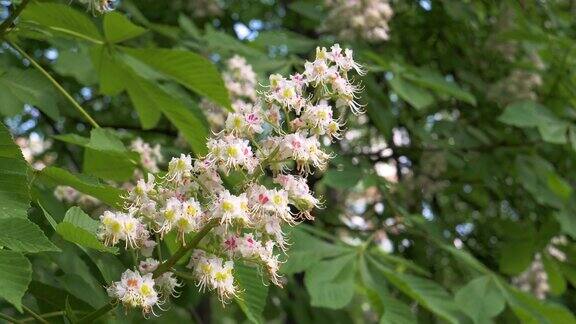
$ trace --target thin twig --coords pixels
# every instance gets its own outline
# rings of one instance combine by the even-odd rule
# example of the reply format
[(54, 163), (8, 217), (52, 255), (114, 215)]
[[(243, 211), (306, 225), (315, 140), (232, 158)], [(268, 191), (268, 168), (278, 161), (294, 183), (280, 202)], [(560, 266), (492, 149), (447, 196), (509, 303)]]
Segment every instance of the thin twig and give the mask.
[(12, 317), (2, 313), (0, 313), (0, 319), (3, 319), (11, 323), (17, 323), (15, 324), (22, 323), (22, 322)]
[(22, 305), (23, 310), (28, 313), (38, 321), (38, 322), (46, 324), (49, 324), (49, 322), (44, 319), (39, 315), (37, 314), (32, 310), (26, 306), (24, 305)]
[(1, 24), (0, 25), (0, 38), (2, 38), (6, 33), (8, 29), (22, 12), (25, 7), (26, 7), (30, 0), (23, 0), (20, 6)]
[(212, 219), (194, 236), (190, 242), (183, 246), (177, 251), (165, 262), (160, 265), (153, 273), (153, 278), (156, 278), (168, 271), (189, 251), (195, 248), (200, 242), (213, 228), (219, 224), (220, 219)]
[(94, 128), (101, 128), (98, 124), (76, 101), (47, 71), (38, 63), (21, 48), (12, 41), (8, 41), (9, 44), (32, 64), (32, 66), (44, 75), (56, 88), (81, 114)]

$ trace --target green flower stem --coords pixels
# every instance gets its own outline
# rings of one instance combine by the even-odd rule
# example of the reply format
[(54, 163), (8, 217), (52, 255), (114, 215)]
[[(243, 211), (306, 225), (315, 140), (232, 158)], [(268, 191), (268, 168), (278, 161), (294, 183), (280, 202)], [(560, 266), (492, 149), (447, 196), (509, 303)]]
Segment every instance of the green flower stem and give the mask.
[(22, 322), (12, 317), (2, 313), (0, 313), (0, 319), (2, 319), (8, 321), (10, 323), (18, 323), (16, 324), (22, 323)]
[[(49, 318), (61, 316), (65, 316), (67, 312), (63, 311), (56, 311), (54, 312), (47, 313), (41, 314), (38, 315), (44, 319)], [(37, 320), (36, 319), (32, 317), (28, 317), (30, 318), (25, 318), (19, 321), (19, 323), (24, 323), (29, 322)], [(79, 311), (74, 311), (74, 313), (79, 314), (84, 314), (87, 312)]]
[(44, 319), (39, 315), (37, 314), (32, 310), (26, 306), (24, 305), (22, 305), (23, 310), (31, 315), (37, 321), (41, 323), (48, 324), (50, 323)]
[(33, 67), (43, 74), (56, 88), (81, 114), (94, 128), (101, 128), (98, 124), (63, 87), (39, 64), (22, 49), (12, 41), (8, 41), (9, 44), (24, 57), (31, 63)]
[(92, 323), (97, 319), (105, 315), (110, 311), (114, 309), (117, 305), (118, 304), (116, 300), (111, 301), (100, 308), (82, 318), (78, 321), (78, 324), (91, 323)]
[(201, 240), (215, 227), (219, 224), (220, 219), (212, 219), (194, 236), (190, 242), (183, 246), (175, 253), (165, 262), (160, 265), (153, 273), (153, 278), (156, 278), (168, 271), (189, 251), (197, 247)]
[(30, 1), (31, 0), (23, 0), (19, 7), (1, 24), (0, 25), (0, 38), (2, 38), (9, 28), (14, 22), (18, 16), (19, 16)]

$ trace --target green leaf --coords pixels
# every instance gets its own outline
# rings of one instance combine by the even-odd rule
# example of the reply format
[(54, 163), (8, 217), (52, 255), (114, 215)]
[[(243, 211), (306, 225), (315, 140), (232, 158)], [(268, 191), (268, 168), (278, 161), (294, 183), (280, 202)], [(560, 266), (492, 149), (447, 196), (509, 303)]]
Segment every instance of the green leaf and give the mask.
[(203, 40), (207, 42), (207, 48), (222, 55), (226, 55), (231, 56), (236, 54), (255, 61), (260, 60), (269, 60), (269, 58), (264, 52), (247, 45), (236, 38), (237, 37), (232, 36), (225, 32), (216, 30), (208, 25), (206, 25), (205, 34)]
[(65, 313), (68, 320), (73, 324), (78, 322), (78, 318), (75, 313), (74, 310), (70, 304), (69, 300), (70, 299), (66, 298), (65, 303)]
[(93, 65), (99, 78), (100, 92), (107, 95), (113, 96), (117, 95), (126, 88), (126, 85), (123, 77), (126, 72), (121, 59), (113, 48), (109, 46), (94, 46), (91, 50), (91, 57)]
[(91, 59), (91, 47), (82, 43), (76, 43), (75, 45), (63, 48), (58, 46), (58, 57), (52, 67), (59, 75), (73, 77), (82, 84), (87, 85), (93, 85), (98, 81), (94, 65)]
[(431, 93), (427, 90), (423, 88), (417, 86), (413, 84), (409, 81), (402, 78), (401, 75), (397, 75), (389, 81), (391, 87), (394, 92), (402, 99), (409, 103), (410, 105), (419, 110), (423, 109), (429, 106), (434, 103), (434, 98)]
[(415, 315), (411, 312), (410, 306), (394, 298), (390, 297), (384, 297), (383, 300), (384, 308), (384, 312), (380, 320), (379, 324), (399, 324), (418, 323)]
[(156, 126), (162, 115), (162, 107), (158, 106), (158, 103), (152, 92), (148, 91), (151, 86), (150, 82), (132, 73), (128, 73), (125, 77), (126, 79), (127, 91), (132, 102), (138, 114), (141, 124), (144, 129), (150, 129)]
[(294, 53), (309, 53), (316, 45), (316, 41), (306, 37), (303, 35), (286, 30), (274, 30), (270, 31), (263, 31), (259, 33), (257, 38), (249, 44), (267, 52), (269, 47), (280, 46), (286, 46), (288, 51)]
[(472, 280), (466, 285), (457, 291), (455, 298), (456, 302), (465, 313), (473, 319), (474, 323), (491, 323), (491, 319), (496, 316), (504, 310), (506, 302), (505, 297), (504, 297), (496, 284), (490, 276), (483, 276)]
[(289, 9), (305, 17), (315, 21), (322, 21), (326, 15), (322, 11), (322, 7), (313, 2), (305, 1), (292, 1), (288, 6)]
[(520, 127), (535, 127), (543, 123), (553, 122), (556, 119), (551, 114), (546, 107), (538, 103), (531, 101), (519, 101), (511, 104), (507, 106), (502, 114), (498, 119), (500, 121), (509, 125)]
[(134, 170), (136, 168), (139, 157), (137, 153), (128, 151), (120, 140), (112, 130), (100, 128), (96, 128), (91, 131), (90, 141), (86, 146), (84, 154), (84, 160), (83, 169), (84, 173), (111, 180), (120, 181), (124, 181), (132, 179)]
[(0, 219), (17, 217), (26, 219), (30, 201), (27, 174), (29, 169), (28, 165), (25, 161), (19, 148), (12, 140), (12, 138), (7, 129), (0, 122)]
[(573, 238), (576, 238), (576, 219), (574, 209), (564, 208), (558, 212), (554, 212), (553, 214), (556, 219), (560, 225), (563, 233), (567, 234)]
[(563, 294), (566, 290), (567, 284), (563, 274), (561, 270), (557, 264), (554, 259), (545, 254), (542, 255), (542, 260), (544, 267), (547, 274), (547, 278), (548, 284), (550, 288), (550, 292), (552, 295), (559, 296)]
[(402, 77), (419, 85), (437, 92), (446, 94), (475, 106), (476, 104), (476, 99), (473, 94), (462, 89), (457, 83), (449, 81), (438, 72), (430, 70), (418, 68), (411, 68), (403, 73), (402, 72)]
[(118, 258), (111, 254), (97, 251), (93, 250), (86, 250), (85, 252), (100, 271), (106, 283), (110, 284), (111, 283), (118, 280), (126, 269), (126, 268)]
[(518, 274), (528, 267), (532, 260), (535, 248), (535, 243), (533, 239), (527, 237), (526, 239), (509, 240), (504, 243), (500, 252), (500, 256), (498, 260), (501, 272), (508, 274)]
[[(539, 156), (518, 156), (516, 159), (516, 170), (518, 174), (518, 178), (523, 187), (532, 194), (533, 198), (540, 204), (552, 206), (558, 208), (562, 207), (566, 201), (564, 186), (556, 187), (559, 183), (568, 183), (558, 175), (555, 170), (553, 165), (543, 158)], [(560, 197), (557, 193), (561, 193)]]
[(21, 16), (23, 20), (33, 21), (41, 25), (48, 27), (52, 31), (71, 36), (81, 38), (87, 38), (97, 40), (102, 40), (101, 35), (96, 26), (90, 19), (88, 15), (74, 9), (69, 4), (60, 4), (45, 2), (34, 2), (26, 7)]
[(22, 313), (22, 305), (21, 301), (31, 280), (32, 272), (31, 265), (27, 258), (20, 253), (12, 251), (0, 250), (0, 296), (12, 304)]
[(123, 15), (117, 12), (113, 11), (108, 13), (104, 17), (104, 32), (106, 40), (111, 43), (117, 43), (140, 36), (147, 31), (143, 28), (134, 24), (127, 18)]
[(293, 228), (290, 233), (290, 241), (293, 242), (288, 251), (289, 256), (287, 262), (282, 265), (281, 271), (286, 274), (291, 274), (304, 271), (314, 264), (316, 262), (329, 257), (333, 257), (347, 253), (348, 253), (352, 250), (341, 246), (332, 244), (317, 238), (298, 228)]
[(363, 170), (359, 168), (352, 165), (348, 165), (350, 166), (344, 169), (345, 170), (330, 169), (324, 174), (323, 178), (323, 182), (327, 185), (334, 188), (341, 189), (352, 189), (363, 177)]
[(63, 290), (38, 281), (33, 280), (30, 283), (28, 291), (31, 294), (39, 301), (48, 306), (52, 307), (53, 309), (60, 310), (64, 308), (67, 300), (71, 306), (78, 310), (90, 310), (93, 308), (86, 303), (74, 297), (74, 296)]
[(366, 87), (366, 92), (368, 95), (368, 103), (366, 107), (366, 111), (370, 119), (383, 136), (391, 136), (392, 129), (395, 127), (395, 118), (391, 111), (388, 104), (389, 100), (386, 96), (382, 94), (382, 87), (378, 84), (374, 78), (369, 75), (369, 76), (363, 78), (363, 83)]
[(385, 276), (371, 263), (367, 262), (365, 255), (361, 255), (359, 266), (361, 280), (369, 296), (376, 295), (378, 301), (372, 300), (373, 305), (380, 315), (380, 324), (397, 324), (412, 323), (416, 324), (417, 320), (415, 315), (408, 305), (391, 296), (389, 290)]
[(452, 323), (459, 323), (460, 314), (458, 310), (458, 306), (453, 302), (453, 297), (443, 288), (434, 282), (426, 279), (410, 275), (395, 272), (376, 261), (368, 255), (368, 259), (385, 275), (389, 282), (395, 286), (401, 291), (418, 302), (424, 307), (448, 321)]
[(306, 272), (304, 281), (307, 290), (311, 298), (311, 306), (324, 307), (334, 309), (344, 308), (352, 299), (354, 295), (356, 260), (356, 253), (351, 253), (334, 258), (314, 263)]
[(57, 135), (52, 136), (54, 139), (68, 143), (81, 146), (86, 146), (89, 144), (90, 140), (89, 138), (86, 138), (73, 133), (69, 134)]
[(105, 246), (97, 237), (97, 231), (99, 224), (99, 222), (91, 218), (78, 207), (72, 207), (67, 212), (63, 222), (59, 224), (56, 229), (56, 232), (66, 240), (81, 246), (104, 252), (116, 253), (117, 248)]
[(214, 65), (207, 59), (197, 54), (188, 51), (165, 49), (138, 49), (122, 48), (125, 52), (150, 66), (186, 87), (195, 92), (210, 99), (221, 106), (231, 109), (229, 95), (219, 72)]
[(174, 96), (170, 94), (152, 82), (141, 78), (137, 78), (134, 87), (138, 87), (138, 93), (145, 96), (149, 103), (144, 103), (143, 98), (139, 98), (142, 104), (146, 104), (149, 109), (156, 109), (161, 110), (171, 123), (175, 125), (182, 133), (184, 137), (191, 146), (193, 151), (198, 155), (202, 155), (207, 154), (206, 141), (209, 136), (209, 130), (199, 118), (183, 103)]
[(54, 167), (47, 167), (40, 172), (39, 178), (51, 185), (64, 185), (72, 187), (79, 191), (92, 196), (111, 206), (119, 208), (123, 205), (124, 200), (122, 197), (126, 195), (125, 191), (100, 183), (96, 179), (82, 175), (75, 175), (65, 170)]
[(537, 127), (544, 141), (557, 144), (565, 144), (568, 140), (568, 132), (570, 125), (569, 123), (559, 119), (546, 107), (538, 103), (531, 101), (521, 101), (513, 103), (506, 107), (505, 111), (499, 118), (500, 121), (513, 126), (522, 127)]
[(571, 312), (562, 306), (557, 304), (539, 300), (535, 297), (529, 294), (521, 292), (510, 287), (507, 291), (507, 299), (508, 303), (514, 312), (519, 318), (521, 323), (540, 323), (545, 324), (564, 323), (576, 323), (576, 320)]
[(41, 252), (60, 251), (44, 234), (40, 228), (37, 225), (26, 219), (20, 218), (5, 218), (0, 220), (0, 226), (3, 230), (0, 233), (0, 245), (1, 245), (17, 252), (34, 253)]
[(256, 269), (240, 264), (235, 264), (234, 274), (237, 283), (240, 289), (241, 293), (236, 299), (236, 301), (249, 320), (254, 323), (263, 323), (264, 321), (262, 315), (266, 303), (268, 292), (268, 286), (263, 284), (263, 280)]
[(16, 114), (21, 113), (25, 104), (29, 104), (38, 108), (48, 116), (55, 120), (59, 117), (59, 111), (56, 103), (57, 99), (54, 94), (55, 90), (47, 79), (38, 72), (32, 69), (23, 70), (14, 68), (10, 68), (5, 72), (0, 74), (0, 113), (10, 116)]

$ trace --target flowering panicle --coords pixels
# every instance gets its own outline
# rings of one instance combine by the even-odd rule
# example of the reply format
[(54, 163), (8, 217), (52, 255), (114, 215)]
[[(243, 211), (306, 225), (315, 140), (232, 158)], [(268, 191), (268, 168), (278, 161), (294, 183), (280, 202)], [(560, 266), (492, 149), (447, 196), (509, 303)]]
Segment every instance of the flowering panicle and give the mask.
[(326, 4), (330, 10), (324, 24), (321, 29), (325, 30), (329, 30), (335, 33), (340, 37), (344, 39), (353, 39), (357, 37), (373, 42), (387, 41), (389, 38), (389, 22), (394, 14), (388, 0), (326, 0)]
[(259, 114), (260, 112), (259, 107), (253, 104), (258, 101), (257, 94), (257, 76), (252, 67), (243, 57), (236, 55), (225, 62), (226, 69), (222, 75), (224, 82), (232, 101), (232, 108), (236, 113), (229, 114), (226, 118), (224, 109), (205, 99), (200, 103), (201, 108), (207, 113), (207, 119), (216, 130), (221, 130), (225, 124), (227, 128), (235, 128), (239, 134), (248, 126), (247, 132), (260, 133), (263, 131), (259, 127), (261, 122)]
[[(122, 244), (127, 248), (140, 250), (144, 256), (148, 256), (156, 243), (173, 233), (184, 249), (194, 249), (188, 266), (192, 271), (192, 276), (201, 290), (215, 291), (224, 303), (239, 292), (234, 279), (234, 263), (241, 262), (258, 267), (274, 284), (282, 286), (282, 279), (278, 273), (281, 264), (280, 255), (289, 245), (282, 228), (297, 225), (302, 219), (313, 219), (312, 210), (321, 204), (308, 187), (305, 177), (316, 169), (324, 170), (332, 155), (325, 152), (322, 139), (337, 139), (345, 112), (359, 113), (361, 106), (355, 99), (359, 89), (348, 76), (353, 72), (365, 73), (353, 59), (351, 50), (341, 48), (336, 43), (330, 50), (318, 48), (314, 62), (305, 62), (305, 71), (286, 78), (280, 75), (270, 75), (270, 84), (264, 88), (259, 100), (255, 91), (256, 77), (243, 59), (235, 57), (228, 61), (228, 71), (225, 77), (231, 93), (239, 99), (234, 104), (235, 111), (228, 115), (223, 129), (207, 141), (207, 155), (196, 159), (184, 154), (170, 159), (166, 173), (161, 175), (153, 163), (143, 163), (150, 174), (145, 178), (140, 178), (127, 195), (124, 211), (115, 212), (107, 211), (101, 217), (99, 236), (106, 245)], [(146, 278), (153, 272), (155, 283), (153, 287), (157, 302), (175, 294), (179, 284), (170, 271), (173, 263), (164, 264), (148, 257), (138, 265), (138, 271), (127, 270), (125, 277)], [(149, 312), (149, 300), (135, 293), (127, 295), (116, 291), (126, 291), (124, 280), (111, 286), (115, 296), (129, 307), (141, 307), (145, 312)], [(132, 146), (145, 158), (159, 157), (158, 150), (139, 142)], [(195, 234), (202, 240), (186, 240)], [(263, 181), (263, 176), (272, 175), (271, 181)]]

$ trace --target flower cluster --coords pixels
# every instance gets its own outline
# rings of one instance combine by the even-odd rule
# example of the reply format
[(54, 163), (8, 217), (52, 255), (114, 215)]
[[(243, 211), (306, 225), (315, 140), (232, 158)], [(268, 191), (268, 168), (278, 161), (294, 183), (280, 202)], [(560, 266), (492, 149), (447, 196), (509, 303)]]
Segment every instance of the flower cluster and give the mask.
[[(257, 76), (251, 65), (247, 63), (246, 59), (237, 55), (235, 55), (226, 61), (226, 69), (222, 75), (227, 89), (232, 100), (232, 107), (234, 110), (242, 113), (242, 111), (250, 108), (257, 100)], [(211, 125), (218, 130), (223, 129), (226, 118), (224, 108), (220, 107), (204, 98), (200, 104), (202, 108), (207, 114), (207, 118)], [(241, 123), (237, 125), (239, 127), (244, 124)]]
[(331, 31), (337, 33), (340, 38), (347, 39), (353, 39), (357, 37), (373, 42), (385, 41), (389, 39), (389, 22), (393, 15), (393, 11), (388, 0), (326, 0), (326, 5), (330, 10), (322, 29)]
[(163, 162), (163, 157), (161, 153), (161, 147), (158, 143), (153, 147), (149, 144), (145, 142), (140, 138), (136, 138), (130, 145), (131, 150), (139, 154), (141, 163), (144, 170), (155, 173), (159, 171), (158, 164), (159, 163)]
[(566, 261), (566, 253), (562, 250), (568, 243), (566, 236), (555, 236), (550, 241), (545, 248), (542, 253), (537, 253), (534, 259), (528, 268), (520, 274), (512, 279), (512, 284), (520, 289), (520, 290), (531, 293), (539, 299), (545, 299), (550, 291), (550, 287), (548, 274), (546, 271), (542, 258), (547, 257), (556, 259), (556, 261), (561, 263)]
[(145, 314), (152, 312), (154, 306), (162, 304), (165, 300), (171, 296), (177, 297), (176, 288), (183, 286), (174, 276), (171, 272), (167, 272), (153, 279), (153, 272), (157, 267), (159, 263), (157, 260), (149, 258), (139, 263), (138, 270), (126, 270), (122, 275), (120, 281), (112, 283), (107, 289), (108, 295), (112, 298), (118, 299), (126, 308), (141, 308)]
[[(216, 291), (223, 303), (239, 293), (234, 277), (234, 262), (242, 262), (260, 269), (272, 283), (281, 286), (282, 281), (278, 272), (281, 264), (280, 255), (289, 245), (283, 231), (283, 226), (294, 226), (304, 219), (312, 219), (312, 210), (321, 204), (307, 185), (306, 176), (315, 170), (325, 168), (331, 155), (325, 152), (322, 144), (338, 138), (342, 122), (336, 116), (342, 117), (347, 111), (358, 112), (363, 108), (356, 100), (359, 89), (348, 76), (352, 72), (364, 73), (354, 60), (350, 49), (342, 50), (337, 43), (329, 49), (318, 48), (314, 62), (305, 62), (305, 71), (286, 78), (280, 75), (270, 75), (270, 84), (263, 88), (261, 101), (251, 91), (233, 92), (254, 102), (237, 101), (235, 112), (228, 114), (223, 130), (207, 140), (208, 154), (197, 159), (184, 154), (169, 160), (167, 172), (160, 174), (151, 169), (146, 178), (139, 179), (135, 187), (129, 191), (123, 211), (106, 211), (100, 218), (99, 237), (107, 245), (122, 244), (125, 248), (139, 250), (144, 257), (153, 255), (153, 247), (163, 239), (177, 240), (183, 251), (193, 250), (188, 267), (201, 290)], [(139, 279), (139, 273), (152, 271), (157, 291), (166, 291), (173, 295), (178, 281), (166, 279), (168, 288), (162, 288), (158, 281), (168, 273), (184, 252), (162, 262), (148, 259), (140, 265), (139, 272), (130, 270), (125, 273), (126, 277)], [(128, 307), (139, 307), (146, 313), (150, 311), (150, 302), (155, 299), (136, 293), (125, 298), (126, 284), (122, 281), (111, 286), (112, 295)], [(255, 81), (249, 70), (244, 70), (245, 62), (237, 57), (230, 62), (231, 77), (248, 77)]]
[(534, 261), (530, 265), (527, 270), (523, 272), (518, 276), (513, 278), (512, 281), (513, 285), (519, 288), (520, 290), (531, 293), (539, 299), (545, 299), (550, 289), (547, 272), (545, 271), (543, 263), (540, 254), (536, 254)]
[(526, 100), (536, 100), (538, 97), (537, 89), (542, 85), (542, 78), (537, 72), (518, 69), (514, 69), (507, 77), (497, 82), (489, 88), (488, 95), (490, 99), (499, 103), (503, 106), (515, 101)]

